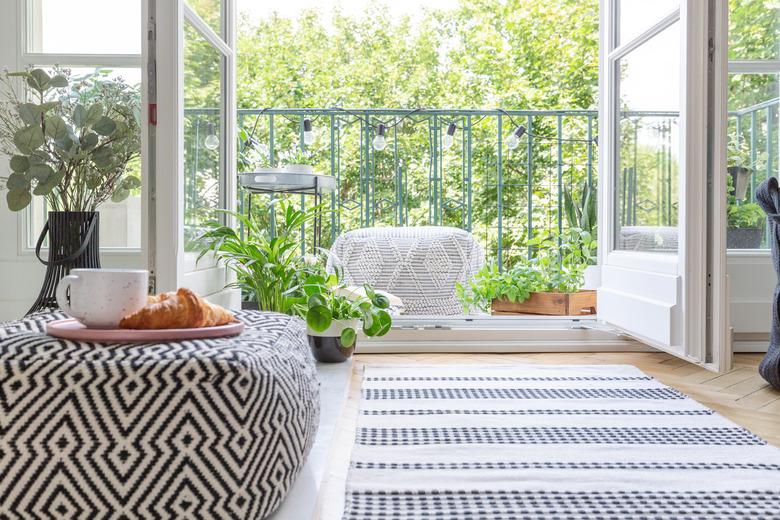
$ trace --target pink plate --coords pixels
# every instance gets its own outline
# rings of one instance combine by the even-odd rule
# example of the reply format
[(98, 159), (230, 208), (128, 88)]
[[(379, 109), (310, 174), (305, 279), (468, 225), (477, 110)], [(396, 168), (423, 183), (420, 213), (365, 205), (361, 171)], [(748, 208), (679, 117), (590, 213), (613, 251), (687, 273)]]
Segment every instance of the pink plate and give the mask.
[(46, 326), (46, 331), (48, 335), (67, 339), (106, 342), (142, 342), (214, 338), (240, 334), (244, 328), (244, 324), (240, 322), (219, 326), (198, 328), (169, 329), (91, 329), (72, 318), (49, 322)]

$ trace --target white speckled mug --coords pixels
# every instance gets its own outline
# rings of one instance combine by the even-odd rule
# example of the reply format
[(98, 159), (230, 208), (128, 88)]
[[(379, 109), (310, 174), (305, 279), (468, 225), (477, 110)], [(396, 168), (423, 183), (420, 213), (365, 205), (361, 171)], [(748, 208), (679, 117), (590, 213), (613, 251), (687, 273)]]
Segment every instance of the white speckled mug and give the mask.
[(145, 270), (117, 269), (74, 269), (59, 282), (56, 293), (57, 303), (64, 312), (90, 328), (116, 328), (122, 318), (144, 307), (147, 302), (149, 272)]

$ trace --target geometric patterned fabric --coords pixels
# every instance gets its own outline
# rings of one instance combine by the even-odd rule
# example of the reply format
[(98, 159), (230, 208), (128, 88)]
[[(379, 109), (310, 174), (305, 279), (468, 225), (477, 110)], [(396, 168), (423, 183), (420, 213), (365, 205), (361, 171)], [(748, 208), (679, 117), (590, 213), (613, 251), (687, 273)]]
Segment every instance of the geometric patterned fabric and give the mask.
[(247, 327), (239, 337), (156, 343), (94, 343), (58, 339), (45, 335), (45, 322), (64, 317), (62, 313), (37, 314), (16, 322), (0, 324), (0, 518), (99, 518), (122, 519), (173, 518), (261, 519), (276, 510), (291, 487), (311, 450), (319, 420), (319, 384), (303, 321), (285, 315), (239, 310), (235, 314)]
[(347, 483), (344, 520), (488, 519), (492, 520), (667, 519), (780, 519), (780, 451), (745, 429), (630, 366), (478, 365), (399, 366), (377, 365), (364, 368), (361, 402)]
[(455, 287), (456, 282), (466, 285), (484, 265), (484, 256), (481, 248), (472, 235), (465, 230), (449, 227), (423, 226), (410, 227), (367, 228), (350, 231), (339, 236), (331, 248), (327, 267), (330, 272), (336, 264), (343, 268), (345, 281), (351, 285), (361, 286), (367, 282), (377, 289), (391, 293), (402, 300), (405, 314), (416, 315), (463, 315), (463, 306), (456, 296)]

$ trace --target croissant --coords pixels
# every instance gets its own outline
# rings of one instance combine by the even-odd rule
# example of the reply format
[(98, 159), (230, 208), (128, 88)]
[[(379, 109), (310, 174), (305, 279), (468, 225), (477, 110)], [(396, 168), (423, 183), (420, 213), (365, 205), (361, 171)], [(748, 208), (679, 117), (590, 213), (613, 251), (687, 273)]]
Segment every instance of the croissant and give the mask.
[(126, 329), (154, 329), (195, 328), (217, 326), (237, 321), (229, 311), (219, 306), (206, 301), (187, 288), (181, 288), (174, 292), (168, 292), (155, 296), (150, 296), (146, 306), (121, 320), (119, 326)]

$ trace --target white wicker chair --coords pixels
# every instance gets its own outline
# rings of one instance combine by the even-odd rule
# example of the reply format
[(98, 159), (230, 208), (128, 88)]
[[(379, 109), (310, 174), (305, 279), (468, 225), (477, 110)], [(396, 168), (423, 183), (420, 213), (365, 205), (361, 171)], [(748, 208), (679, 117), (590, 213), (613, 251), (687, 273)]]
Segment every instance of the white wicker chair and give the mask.
[(332, 246), (327, 268), (331, 273), (337, 264), (342, 267), (344, 281), (353, 285), (371, 284), (375, 289), (386, 291), (400, 298), (403, 302), (405, 314), (420, 315), (454, 315), (463, 314), (463, 306), (456, 296), (455, 287), (456, 282), (467, 283), (484, 264), (484, 256), (481, 248), (473, 236), (465, 230), (449, 227), (395, 227), (391, 228), (366, 228), (348, 232), (338, 237)]

